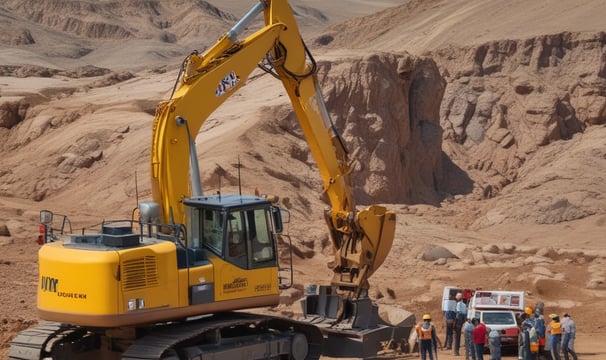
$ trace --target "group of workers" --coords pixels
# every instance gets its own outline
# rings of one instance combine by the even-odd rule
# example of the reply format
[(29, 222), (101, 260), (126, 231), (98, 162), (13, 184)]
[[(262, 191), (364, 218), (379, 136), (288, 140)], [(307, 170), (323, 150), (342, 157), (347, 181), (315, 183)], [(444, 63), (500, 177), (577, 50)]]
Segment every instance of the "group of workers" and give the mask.
[[(446, 321), (446, 339), (443, 348), (436, 333), (436, 329), (429, 313), (423, 314), (423, 321), (416, 326), (416, 332), (419, 343), (419, 349), (421, 360), (437, 360), (437, 350), (439, 344), (442, 349), (448, 350), (452, 349), (455, 356), (459, 355), (461, 333), (464, 333), (465, 360), (484, 360), (483, 355), (485, 351), (485, 342), (489, 345), (490, 360), (501, 360), (501, 344), (499, 331), (489, 329), (478, 319), (468, 319), (465, 298), (457, 294), (455, 310), (447, 310), (444, 314)], [(570, 360), (569, 354), (573, 360), (578, 360), (574, 347), (574, 342), (576, 335), (576, 325), (568, 313), (564, 313), (562, 321), (557, 313), (549, 315), (550, 323), (546, 325), (543, 315), (543, 304), (539, 303), (534, 310), (530, 307), (526, 308), (519, 320), (520, 333), (518, 344), (518, 360), (537, 360), (541, 359), (560, 360), (562, 352), (565, 360)]]
[[(485, 342), (487, 337), (491, 356), (491, 359), (500, 360), (500, 336), (496, 330), (489, 331), (485, 325), (477, 319), (466, 319), (462, 327), (465, 335), (465, 354), (466, 360), (482, 360), (485, 348)], [(437, 336), (435, 326), (431, 323), (431, 314), (423, 314), (423, 322), (417, 325), (416, 330), (419, 343), (419, 351), (421, 356), (421, 360), (433, 360), (436, 353), (435, 360), (437, 360), (437, 350), (438, 344), (441, 344)], [(460, 355), (456, 352), (455, 355)]]
[(562, 319), (555, 313), (549, 315), (550, 323), (546, 325), (543, 313), (543, 303), (538, 303), (534, 310), (530, 307), (526, 307), (525, 311), (520, 317), (521, 322), (520, 326), (519, 347), (518, 358), (522, 360), (537, 360), (542, 357), (553, 360), (561, 360), (561, 354), (563, 354), (565, 360), (570, 360), (570, 355), (573, 360), (579, 360), (574, 347), (574, 342), (576, 335), (576, 325), (568, 313), (564, 313)]
[(483, 359), (485, 340), (489, 338), (489, 346), (492, 354), (500, 353), (500, 335), (495, 331), (489, 331), (484, 324), (477, 319), (468, 319), (467, 314), (468, 309), (467, 304), (470, 297), (458, 292), (455, 296), (451, 296), (447, 305), (447, 309), (444, 314), (446, 319), (446, 338), (444, 347), (442, 347), (435, 332), (435, 327), (431, 322), (431, 315), (427, 314), (423, 315), (423, 322), (418, 325), (416, 329), (417, 336), (419, 340), (419, 349), (422, 360), (434, 360), (434, 351), (437, 359), (437, 345), (440, 343), (440, 347), (446, 350), (452, 350), (455, 356), (460, 355), (461, 341), (461, 335), (464, 334), (464, 344), (466, 360), (479, 360)]

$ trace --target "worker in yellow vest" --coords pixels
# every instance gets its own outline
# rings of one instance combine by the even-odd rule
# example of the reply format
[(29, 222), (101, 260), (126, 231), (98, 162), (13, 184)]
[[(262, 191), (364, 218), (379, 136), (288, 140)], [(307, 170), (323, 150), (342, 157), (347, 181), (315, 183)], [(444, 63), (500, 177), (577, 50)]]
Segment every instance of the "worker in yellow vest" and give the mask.
[(558, 314), (552, 314), (549, 316), (552, 320), (548, 327), (550, 335), (549, 344), (551, 355), (552, 360), (561, 360), (560, 353), (560, 349), (562, 337), (562, 329), (560, 319)]
[(437, 345), (438, 341), (436, 333), (435, 326), (431, 322), (431, 314), (423, 314), (423, 322), (416, 326), (416, 331), (419, 343), (419, 351), (421, 356), (421, 360), (426, 360), (427, 353), (429, 353), (429, 360), (434, 360), (434, 350), (436, 353), (436, 360), (437, 360)]

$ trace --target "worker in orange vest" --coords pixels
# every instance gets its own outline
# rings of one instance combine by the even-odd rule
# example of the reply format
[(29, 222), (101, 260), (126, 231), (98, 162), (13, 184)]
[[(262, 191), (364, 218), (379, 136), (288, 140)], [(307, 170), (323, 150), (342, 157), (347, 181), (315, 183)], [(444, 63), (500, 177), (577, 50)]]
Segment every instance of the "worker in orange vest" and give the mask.
[(560, 349), (562, 337), (562, 329), (560, 320), (558, 314), (552, 314), (549, 316), (552, 320), (548, 327), (550, 334), (549, 342), (550, 348), (551, 356), (553, 360), (561, 360), (560, 355)]
[(437, 345), (438, 341), (436, 333), (435, 326), (431, 322), (431, 315), (427, 313), (423, 315), (423, 322), (416, 326), (416, 332), (418, 337), (419, 343), (419, 349), (421, 356), (421, 360), (426, 360), (427, 353), (429, 353), (429, 360), (434, 360), (433, 352), (436, 351), (436, 360), (437, 360)]

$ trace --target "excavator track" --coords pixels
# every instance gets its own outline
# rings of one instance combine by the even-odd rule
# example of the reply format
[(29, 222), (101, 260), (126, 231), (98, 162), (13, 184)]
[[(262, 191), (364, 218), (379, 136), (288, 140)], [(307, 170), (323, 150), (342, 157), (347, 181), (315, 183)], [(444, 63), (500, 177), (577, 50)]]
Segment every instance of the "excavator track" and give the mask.
[[(121, 355), (120, 359), (131, 360), (156, 359), (177, 359), (182, 360), (232, 358), (263, 359), (287, 356), (292, 359), (319, 359), (321, 355), (323, 337), (318, 327), (296, 321), (281, 318), (245, 313), (225, 313), (188, 321), (158, 325), (146, 330), (144, 335), (134, 340)], [(81, 347), (83, 337), (90, 333), (87, 329), (55, 323), (45, 323), (21, 332), (13, 341), (9, 353), (9, 360), (29, 360), (69, 358), (86, 353)], [(98, 349), (90, 349), (90, 359), (103, 358)], [(62, 347), (58, 352), (56, 347)]]
[[(178, 323), (166, 325), (155, 329), (152, 333), (136, 340), (123, 355), (122, 359), (130, 360), (159, 359), (172, 352), (175, 359), (211, 359), (233, 355), (245, 349), (248, 358), (252, 359), (271, 358), (286, 354), (292, 346), (292, 339), (296, 339), (297, 334), (304, 334), (307, 340), (307, 347), (305, 359), (319, 359), (321, 352), (322, 336), (318, 328), (306, 324), (284, 319), (245, 313), (229, 313), (214, 316), (210, 319), (201, 319), (186, 323)], [(207, 343), (198, 343), (201, 337), (207, 340)]]
[(50, 343), (60, 337), (65, 332), (75, 329), (75, 327), (67, 327), (55, 322), (46, 322), (29, 328), (19, 333), (12, 341), (8, 356), (8, 359), (15, 360), (20, 360), (43, 359), (52, 357), (50, 351), (47, 347)]

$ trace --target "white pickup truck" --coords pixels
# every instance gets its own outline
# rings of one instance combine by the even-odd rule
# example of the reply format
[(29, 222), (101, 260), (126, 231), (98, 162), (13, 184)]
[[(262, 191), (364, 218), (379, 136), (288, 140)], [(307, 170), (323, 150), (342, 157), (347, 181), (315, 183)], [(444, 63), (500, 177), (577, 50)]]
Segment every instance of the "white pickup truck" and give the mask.
[[(467, 317), (471, 319), (476, 318), (485, 324), (487, 328), (496, 330), (500, 333), (502, 349), (516, 349), (518, 345), (518, 341), (519, 329), (517, 321), (517, 316), (525, 311), (525, 295), (523, 291), (482, 290), (474, 290), (469, 300)], [(461, 291), (465, 290), (450, 286), (444, 288), (443, 299), (443, 305), (448, 299), (449, 295), (456, 291)]]

